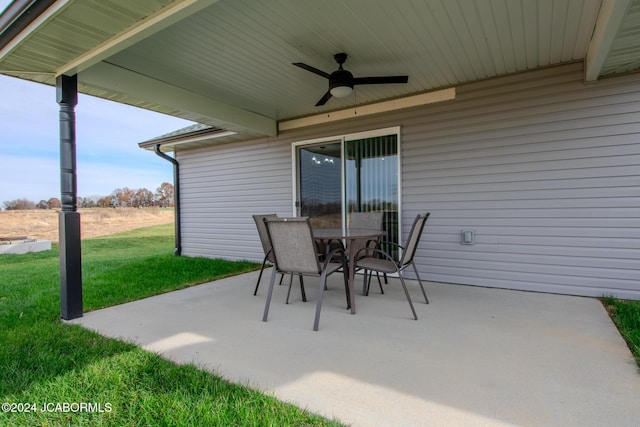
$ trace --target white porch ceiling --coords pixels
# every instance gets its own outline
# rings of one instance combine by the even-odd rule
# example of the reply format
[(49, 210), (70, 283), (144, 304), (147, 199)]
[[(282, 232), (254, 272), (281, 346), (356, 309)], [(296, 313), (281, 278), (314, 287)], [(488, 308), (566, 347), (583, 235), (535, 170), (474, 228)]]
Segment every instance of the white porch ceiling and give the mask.
[[(585, 79), (595, 79), (640, 70), (640, 0), (345, 0), (136, 0), (60, 0), (8, 43), (0, 44), (0, 73), (54, 85), (55, 75), (77, 73), (83, 92), (238, 132), (235, 138), (275, 134), (279, 121), (424, 93), (490, 78), (575, 61), (585, 61)], [(329, 73), (337, 68), (332, 55), (344, 51), (350, 56), (344, 66), (357, 77), (384, 75), (409, 75), (408, 84), (357, 86), (352, 96), (341, 99), (333, 98), (322, 107), (314, 106), (327, 89), (327, 80), (290, 64), (300, 61)]]

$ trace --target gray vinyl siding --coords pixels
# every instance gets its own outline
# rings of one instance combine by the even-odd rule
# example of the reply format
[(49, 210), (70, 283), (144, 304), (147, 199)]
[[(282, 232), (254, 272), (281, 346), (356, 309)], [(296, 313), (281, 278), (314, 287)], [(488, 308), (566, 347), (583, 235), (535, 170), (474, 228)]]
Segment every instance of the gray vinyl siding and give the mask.
[(259, 213), (274, 213), (290, 216), (292, 212), (290, 146), (286, 144), (272, 145), (264, 141), (257, 141), (223, 145), (214, 149), (200, 149), (181, 154), (178, 158), (180, 163), (182, 226), (182, 240), (183, 254), (187, 256), (202, 256), (215, 258), (260, 260), (264, 256), (251, 215)]
[[(458, 87), (456, 100), (428, 106), (328, 124), (264, 140), (230, 144), (180, 154), (183, 216), (183, 248), (185, 255), (261, 260), (262, 254), (250, 214), (276, 212), (285, 216), (292, 213), (291, 142), (401, 125), (402, 177), (402, 224), (405, 237), (417, 212), (432, 212), (415, 260), (423, 280), (592, 296), (610, 295), (640, 299), (640, 74), (617, 77), (588, 85), (582, 83), (582, 63), (563, 66)], [(475, 245), (460, 245), (460, 230), (473, 230), (477, 239)]]

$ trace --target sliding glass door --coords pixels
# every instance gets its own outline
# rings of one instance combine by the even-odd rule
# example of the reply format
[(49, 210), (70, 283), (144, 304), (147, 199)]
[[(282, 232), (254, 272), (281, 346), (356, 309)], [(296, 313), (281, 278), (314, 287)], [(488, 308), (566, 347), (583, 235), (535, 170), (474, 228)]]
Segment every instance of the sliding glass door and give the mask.
[[(323, 228), (333, 228), (348, 225), (349, 213), (354, 212), (384, 211), (384, 229), (387, 235), (382, 239), (399, 244), (400, 229), (399, 218), (400, 195), (399, 188), (399, 129), (393, 128), (371, 132), (348, 135), (332, 139), (298, 143), (294, 145), (295, 167), (296, 209), (297, 215), (309, 217), (314, 227)], [(388, 247), (384, 250), (393, 250)]]
[(329, 141), (325, 143), (300, 146), (297, 151), (298, 165), (298, 193), (297, 210), (299, 216), (309, 217), (313, 227), (322, 228), (340, 228), (342, 224), (342, 181), (341, 170), (342, 166), (341, 157), (342, 141)]
[[(398, 176), (398, 147), (396, 134), (349, 140), (345, 140), (344, 148), (345, 180), (345, 208), (347, 216), (352, 212), (360, 212), (379, 211), (384, 212), (383, 227), (387, 234), (383, 240), (398, 243), (398, 209), (399, 205)], [(384, 247), (385, 252), (392, 252), (397, 256), (396, 247)]]

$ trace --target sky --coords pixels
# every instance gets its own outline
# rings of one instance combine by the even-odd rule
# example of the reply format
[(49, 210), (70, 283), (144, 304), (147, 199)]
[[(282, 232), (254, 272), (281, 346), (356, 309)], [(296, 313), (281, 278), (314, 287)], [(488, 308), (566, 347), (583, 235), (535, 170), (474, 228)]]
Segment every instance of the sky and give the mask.
[[(80, 94), (76, 108), (77, 195), (83, 197), (110, 195), (115, 189), (126, 187), (133, 189), (146, 188), (153, 192), (164, 182), (173, 183), (173, 168), (171, 163), (152, 152), (138, 147), (138, 143), (193, 124), (189, 121)], [(2, 99), (0, 106), (0, 209), (4, 202), (19, 199), (27, 199), (36, 203), (54, 197), (60, 198), (59, 111), (54, 87), (0, 75), (0, 92)], [(0, 12), (11, 2), (0, 0)]]

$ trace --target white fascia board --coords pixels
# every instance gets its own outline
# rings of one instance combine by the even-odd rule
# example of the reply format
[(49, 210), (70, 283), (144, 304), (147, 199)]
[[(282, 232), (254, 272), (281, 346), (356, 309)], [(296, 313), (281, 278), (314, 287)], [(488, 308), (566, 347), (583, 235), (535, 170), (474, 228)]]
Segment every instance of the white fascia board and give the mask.
[(23, 30), (4, 47), (0, 52), (0, 61), (7, 56), (17, 48), (25, 41), (42, 25), (52, 19), (72, 3), (68, 0), (61, 0), (56, 2), (42, 14), (37, 17)]
[[(210, 133), (192, 137), (186, 137), (183, 139), (176, 138), (176, 139), (170, 142), (160, 142), (143, 147), (144, 148), (150, 150), (154, 150), (155, 145), (160, 144), (161, 149), (165, 149), (172, 148), (179, 145), (183, 145), (201, 142), (211, 142), (230, 136), (238, 135), (233, 131), (220, 131), (215, 133)], [(170, 149), (165, 151), (171, 151)]]
[(147, 18), (131, 29), (105, 42), (96, 48), (77, 58), (73, 61), (63, 65), (56, 70), (57, 75), (65, 74), (70, 75), (76, 74), (125, 49), (140, 41), (205, 8), (217, 2), (219, 0), (184, 0), (172, 4), (168, 7)]
[(592, 38), (587, 51), (585, 63), (585, 75), (584, 80), (587, 82), (597, 81), (616, 37), (619, 31), (623, 20), (626, 15), (630, 4), (629, 0), (604, 0), (598, 15)]
[(186, 90), (135, 72), (105, 62), (101, 62), (78, 74), (78, 81), (88, 86), (118, 93), (129, 95), (135, 98), (176, 110), (188, 112), (204, 116), (246, 129), (251, 130), (263, 135), (272, 136), (277, 136), (277, 124), (275, 120), (231, 105), (220, 102), (200, 94)]

